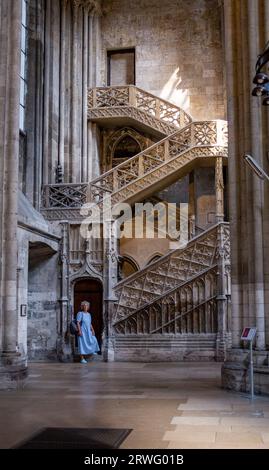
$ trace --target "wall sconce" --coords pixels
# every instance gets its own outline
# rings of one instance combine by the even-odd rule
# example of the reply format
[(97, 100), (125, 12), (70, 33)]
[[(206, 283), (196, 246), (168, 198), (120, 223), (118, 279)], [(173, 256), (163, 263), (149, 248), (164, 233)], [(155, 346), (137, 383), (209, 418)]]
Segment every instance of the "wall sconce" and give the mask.
[(22, 317), (26, 317), (27, 315), (27, 305), (25, 304), (21, 304), (20, 307), (20, 316)]

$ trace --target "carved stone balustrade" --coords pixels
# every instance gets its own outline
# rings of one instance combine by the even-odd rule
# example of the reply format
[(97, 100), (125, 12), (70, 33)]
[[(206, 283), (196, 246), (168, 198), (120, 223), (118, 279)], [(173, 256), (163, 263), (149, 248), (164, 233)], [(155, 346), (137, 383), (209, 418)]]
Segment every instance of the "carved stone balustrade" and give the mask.
[(164, 135), (168, 135), (174, 132), (178, 128), (183, 127), (192, 121), (191, 117), (184, 111), (175, 105), (133, 85), (127, 86), (101, 87), (90, 89), (88, 93), (88, 118), (93, 121), (97, 121), (114, 118), (130, 118), (151, 128)]
[(218, 120), (211, 121), (194, 122), (167, 137), (95, 179), (89, 185), (85, 183), (79, 184), (64, 184), (46, 185), (43, 189), (43, 207), (46, 211), (46, 218), (61, 218), (61, 211), (57, 214), (55, 210), (80, 208), (87, 200), (100, 204), (106, 195), (111, 194), (112, 204), (123, 202), (133, 202), (147, 196), (171, 183), (188, 172), (197, 160), (206, 160), (210, 163), (217, 158), (227, 159), (227, 121)]
[(42, 191), (42, 212), (46, 218), (50, 220), (73, 219), (81, 219), (80, 210), (82, 206), (86, 203), (87, 197), (87, 191), (88, 185), (85, 183), (70, 183), (66, 184), (44, 185)]

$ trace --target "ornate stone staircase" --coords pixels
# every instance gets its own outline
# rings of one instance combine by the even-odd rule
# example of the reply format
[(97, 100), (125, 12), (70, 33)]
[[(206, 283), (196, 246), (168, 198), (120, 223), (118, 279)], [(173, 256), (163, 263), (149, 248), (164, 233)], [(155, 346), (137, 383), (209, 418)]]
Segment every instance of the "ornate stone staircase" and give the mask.
[(209, 229), (192, 240), (185, 249), (174, 250), (140, 271), (120, 282), (116, 287), (115, 292), (118, 299), (116, 303), (112, 323), (114, 337), (116, 357), (120, 360), (135, 360), (139, 357), (143, 360), (170, 360), (187, 359), (191, 360), (212, 359), (223, 360), (226, 349), (230, 343), (230, 316), (228, 299), (230, 298), (230, 246), (229, 223), (220, 223)]
[[(110, 341), (114, 342), (115, 357), (120, 360), (169, 360), (183, 358), (224, 358), (227, 343), (229, 311), (229, 226), (225, 223), (219, 223), (192, 239), (184, 249), (173, 250), (145, 268), (120, 282), (114, 289), (117, 300), (109, 320)], [(78, 213), (85, 202), (96, 203), (101, 209), (106, 198), (110, 199), (112, 205), (123, 202), (134, 203), (146, 199), (186, 174), (198, 165), (216, 166), (216, 173), (227, 160), (227, 123), (221, 120), (192, 122), (191, 117), (180, 108), (134, 86), (102, 87), (89, 90), (88, 99), (88, 116), (91, 121), (106, 125), (113, 119), (113, 124), (135, 123), (140, 128), (148, 129), (163, 139), (90, 182), (78, 184), (46, 185), (43, 191), (43, 210), (48, 219), (56, 220), (72, 212), (78, 218)], [(166, 358), (159, 355), (163, 350)]]
[(115, 311), (114, 322), (118, 322), (128, 317), (133, 312), (160, 297), (164, 295), (170, 290), (175, 288), (186, 282), (190, 279), (217, 265), (217, 259), (219, 247), (220, 233), (222, 231), (223, 237), (221, 245), (225, 253), (226, 258), (229, 258), (229, 226), (226, 222), (214, 226), (210, 228), (191, 240), (185, 248), (173, 250), (148, 266), (118, 283), (115, 290), (118, 300)]
[(202, 162), (207, 161), (209, 166), (218, 158), (227, 159), (227, 128), (226, 121), (211, 121), (193, 122), (138, 154), (92, 181), (89, 186), (88, 199), (92, 202), (101, 203), (105, 197), (111, 197), (112, 205), (122, 202), (134, 203), (148, 196), (172, 183), (189, 172), (198, 161)]
[(209, 165), (213, 165), (220, 158), (225, 165), (227, 158), (227, 122), (222, 120), (192, 122), (191, 117), (180, 108), (164, 100), (134, 86), (102, 87), (89, 90), (88, 97), (88, 116), (91, 121), (102, 123), (112, 119), (116, 120), (121, 116), (125, 123), (129, 116), (137, 125), (143, 121), (152, 130), (159, 128), (160, 134), (167, 136), (155, 144), (95, 179), (89, 183), (57, 184), (43, 185), (42, 210), (48, 219), (57, 220), (68, 217), (68, 213), (79, 220), (79, 208), (88, 201), (95, 202), (101, 205), (105, 196), (111, 197), (112, 204), (123, 202), (134, 203), (152, 195), (156, 190), (160, 190), (173, 182), (191, 170), (194, 165), (205, 162)]

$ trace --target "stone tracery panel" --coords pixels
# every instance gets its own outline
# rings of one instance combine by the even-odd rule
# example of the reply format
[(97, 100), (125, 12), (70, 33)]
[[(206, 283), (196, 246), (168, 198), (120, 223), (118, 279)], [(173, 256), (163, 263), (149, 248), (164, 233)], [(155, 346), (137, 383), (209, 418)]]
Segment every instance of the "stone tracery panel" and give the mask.
[(208, 230), (188, 244), (187, 248), (175, 250), (160, 259), (119, 284), (115, 290), (118, 300), (115, 310), (114, 323), (122, 320), (141, 307), (156, 300), (158, 297), (166, 295), (169, 291), (184, 283), (189, 279), (198, 275), (218, 263), (218, 254), (220, 250), (219, 243), (223, 244), (222, 248), (226, 253), (228, 264), (229, 250), (229, 246), (226, 235), (230, 233), (228, 224), (223, 223)]

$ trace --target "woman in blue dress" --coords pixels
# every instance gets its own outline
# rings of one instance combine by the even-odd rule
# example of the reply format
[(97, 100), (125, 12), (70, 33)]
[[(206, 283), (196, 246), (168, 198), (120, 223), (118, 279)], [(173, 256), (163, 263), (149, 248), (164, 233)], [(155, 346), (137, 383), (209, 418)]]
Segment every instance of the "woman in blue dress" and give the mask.
[(81, 311), (79, 311), (76, 318), (79, 332), (78, 333), (78, 345), (80, 357), (80, 362), (84, 364), (87, 362), (84, 356), (89, 355), (95, 354), (100, 350), (91, 321), (91, 315), (89, 311), (90, 303), (84, 300), (81, 304)]

